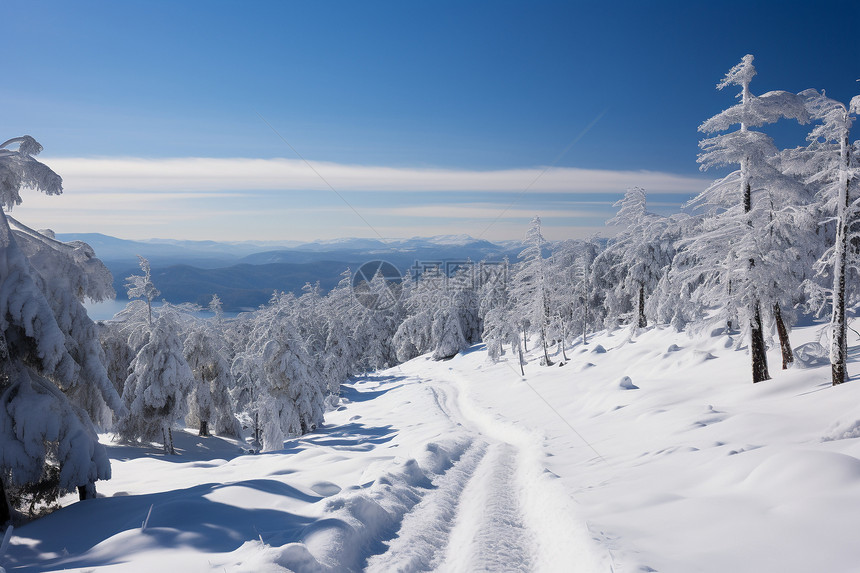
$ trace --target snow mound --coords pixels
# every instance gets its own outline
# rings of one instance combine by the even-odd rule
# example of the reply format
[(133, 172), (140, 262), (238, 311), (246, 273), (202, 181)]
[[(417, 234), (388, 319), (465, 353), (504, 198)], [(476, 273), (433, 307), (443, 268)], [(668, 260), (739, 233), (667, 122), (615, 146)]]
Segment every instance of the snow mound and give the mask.
[(639, 389), (639, 387), (632, 383), (632, 379), (628, 376), (624, 376), (618, 380), (617, 384), (621, 389), (630, 390)]
[(716, 359), (715, 355), (705, 350), (694, 349), (694, 350), (687, 352), (683, 352), (679, 354), (674, 354), (671, 356), (677, 356), (677, 359), (673, 361), (673, 368), (681, 369), (685, 369), (698, 366), (708, 361)]
[(827, 350), (824, 346), (817, 342), (810, 342), (799, 346), (793, 350), (796, 361), (796, 363), (805, 368), (809, 368), (829, 364), (829, 354)]
[(767, 458), (752, 471), (744, 482), (743, 486), (765, 491), (779, 492), (782, 499), (790, 499), (792, 495), (810, 490), (827, 491), (833, 488), (842, 488), (860, 483), (860, 460), (852, 456), (840, 453), (809, 450), (796, 450), (788, 452), (781, 452)]
[(845, 425), (838, 423), (833, 426), (828, 434), (822, 438), (822, 442), (857, 438), (860, 437), (860, 420), (857, 420), (852, 423)]
[(603, 354), (607, 352), (605, 348), (602, 345), (598, 344), (591, 349), (591, 353), (596, 354)]

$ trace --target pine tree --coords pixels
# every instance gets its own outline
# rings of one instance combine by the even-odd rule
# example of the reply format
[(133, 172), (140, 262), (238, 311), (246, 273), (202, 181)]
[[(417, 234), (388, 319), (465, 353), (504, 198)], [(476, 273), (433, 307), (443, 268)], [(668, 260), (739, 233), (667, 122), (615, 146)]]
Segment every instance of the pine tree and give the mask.
[(548, 355), (548, 332), (550, 319), (549, 296), (543, 251), (546, 242), (541, 233), (541, 220), (536, 216), (531, 222), (524, 241), (525, 248), (519, 255), (520, 260), (514, 280), (511, 294), (519, 324), (524, 334), (524, 345), (529, 327), (535, 327), (544, 355), (543, 364), (548, 366), (553, 364)]
[(148, 323), (152, 325), (152, 301), (160, 295), (160, 291), (157, 290), (152, 282), (150, 265), (148, 260), (138, 254), (139, 264), (141, 269), (145, 275), (132, 275), (126, 278), (126, 284), (129, 300), (139, 298), (144, 300), (147, 304), (148, 318)]
[[(764, 323), (762, 313), (762, 298), (774, 271), (759, 255), (757, 240), (766, 233), (769, 221), (770, 205), (762, 201), (754, 201), (754, 192), (771, 189), (766, 196), (773, 197), (772, 185), (777, 181), (790, 185), (767, 161), (778, 154), (772, 140), (764, 133), (748, 129), (786, 118), (806, 122), (808, 117), (801, 98), (788, 92), (774, 91), (756, 97), (750, 92), (749, 85), (756, 73), (751, 55), (746, 55), (717, 86), (719, 90), (733, 85), (741, 88), (740, 103), (707, 120), (698, 129), (705, 133), (718, 133), (739, 124), (739, 131), (716, 135), (701, 141), (699, 159), (702, 169), (724, 165), (740, 165), (738, 171), (716, 182), (693, 202), (724, 209), (705, 241), (711, 244), (735, 245), (738, 260), (746, 260), (730, 278), (734, 298), (741, 304), (739, 310), (749, 333), (753, 383), (769, 379), (764, 334)], [(776, 318), (780, 319), (778, 307), (774, 306)]]
[(129, 375), (124, 385), (123, 398), (128, 414), (117, 424), (117, 432), (122, 439), (133, 441), (141, 440), (162, 442), (165, 453), (175, 454), (172, 432), (173, 428), (184, 420), (188, 408), (187, 399), (194, 382), (193, 374), (185, 358), (183, 345), (177, 333), (177, 321), (172, 310), (162, 308), (151, 328), (148, 341), (139, 351), (132, 362)]
[(622, 231), (614, 238), (600, 256), (609, 259), (615, 267), (612, 272), (618, 282), (614, 286), (614, 296), (618, 299), (626, 299), (623, 308), (634, 309), (635, 317), (631, 322), (642, 328), (647, 327), (646, 306), (646, 299), (655, 289), (674, 255), (674, 246), (664, 240), (663, 234), (666, 230), (667, 222), (665, 218), (647, 211), (645, 190), (637, 186), (626, 191), (624, 198), (615, 204), (619, 211), (607, 224), (623, 227)]
[[(101, 357), (96, 330), (80, 304), (83, 297), (97, 298), (109, 295), (109, 284), (99, 278), (100, 264), (85, 244), (63, 245), (20, 224), (17, 232), (13, 232), (5, 213), (0, 213), (0, 412), (0, 525), (11, 518), (10, 497), (41, 489), (53, 497), (77, 488), (81, 499), (95, 496), (95, 480), (110, 478), (110, 465), (87, 410), (100, 417), (106, 416), (104, 405), (121, 414), (118, 397), (108, 380)], [(31, 136), (25, 136), (0, 143), (0, 203), (7, 210), (21, 203), (20, 188), (27, 187), (55, 196), (62, 192), (62, 178), (32, 157), (43, 149)], [(31, 262), (24, 250), (34, 256)]]
[(851, 239), (857, 236), (858, 215), (860, 215), (860, 197), (857, 191), (858, 184), (856, 152), (857, 144), (852, 145), (849, 140), (854, 114), (860, 113), (860, 96), (854, 96), (849, 107), (814, 90), (806, 90), (799, 95), (804, 98), (812, 118), (817, 122), (808, 137), (809, 146), (792, 154), (789, 161), (796, 172), (805, 177), (807, 182), (817, 188), (821, 212), (835, 216), (836, 230), (834, 242), (819, 259), (816, 265), (819, 274), (832, 278), (830, 293), (823, 293), (812, 280), (806, 283), (807, 289), (812, 291), (813, 300), (820, 300), (823, 304), (828, 298), (831, 306), (831, 378), (834, 385), (842, 383), (848, 379), (847, 364), (847, 318), (846, 309), (849, 292), (846, 279), (849, 272), (856, 269), (856, 262), (852, 256)]
[(239, 437), (242, 431), (234, 414), (235, 408), (229, 390), (235, 386), (230, 364), (222, 353), (222, 345), (217, 340), (217, 335), (206, 321), (202, 321), (193, 327), (187, 335), (184, 342), (184, 354), (194, 376), (193, 389), (189, 397), (189, 413), (187, 421), (199, 424), (199, 436), (210, 436), (210, 421), (215, 427), (217, 434)]
[(258, 429), (263, 451), (282, 449), (284, 439), (312, 431), (323, 422), (324, 382), (299, 332), (295, 310), (295, 298), (291, 294), (275, 293), (268, 305), (257, 311), (252, 319), (252, 326), (245, 351), (237, 355), (232, 367), (240, 385), (245, 387), (245, 396), (241, 401), (248, 407)]

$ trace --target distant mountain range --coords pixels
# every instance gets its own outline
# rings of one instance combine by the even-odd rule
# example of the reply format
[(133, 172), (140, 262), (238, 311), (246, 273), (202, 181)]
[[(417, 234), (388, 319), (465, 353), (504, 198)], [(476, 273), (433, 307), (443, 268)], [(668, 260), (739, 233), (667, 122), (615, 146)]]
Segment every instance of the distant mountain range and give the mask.
[(139, 273), (137, 254), (150, 260), (154, 282), (165, 300), (175, 303), (191, 301), (206, 306), (214, 293), (219, 295), (226, 310), (234, 312), (254, 308), (267, 302), (275, 290), (299, 293), (305, 284), (319, 281), (322, 291), (328, 291), (336, 285), (347, 268), (354, 270), (369, 260), (386, 260), (406, 274), (416, 262), (500, 260), (507, 255), (512, 261), (523, 248), (520, 242), (494, 243), (464, 235), (452, 235), (384, 241), (375, 239), (354, 238), (309, 242), (240, 242), (186, 241), (159, 239), (132, 241), (95, 233), (56, 235), (62, 241), (80, 240), (89, 243), (114, 276), (114, 286), (120, 299), (124, 298), (126, 277)]

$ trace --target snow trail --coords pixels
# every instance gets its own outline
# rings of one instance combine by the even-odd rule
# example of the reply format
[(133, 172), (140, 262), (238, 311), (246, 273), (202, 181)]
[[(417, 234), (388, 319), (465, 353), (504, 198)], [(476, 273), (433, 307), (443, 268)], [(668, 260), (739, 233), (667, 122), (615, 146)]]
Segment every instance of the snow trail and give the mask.
[(476, 468), (481, 462), (486, 452), (486, 443), (480, 442), (472, 445), (457, 463), (433, 482), (437, 489), (433, 490), (405, 516), (397, 537), (391, 541), (389, 550), (370, 559), (366, 571), (370, 573), (383, 573), (393, 571), (431, 571), (436, 569), (451, 534), (451, 528), (465, 489), (470, 483)]
[(451, 532), (450, 541), (440, 570), (456, 572), (487, 571), (531, 571), (533, 561), (530, 549), (535, 543), (533, 533), (528, 530), (523, 520), (516, 477), (516, 449), (508, 443), (498, 443), (491, 446), (472, 479), (464, 490), (455, 525)]
[(431, 392), (437, 407), (455, 424), (462, 427), (473, 436), (472, 444), (459, 460), (433, 480), (433, 489), (405, 515), (395, 537), (390, 541), (388, 550), (370, 558), (367, 570), (374, 573), (386, 571), (429, 571), (460, 572), (483, 571), (597, 571), (610, 570), (605, 561), (594, 553), (586, 524), (576, 519), (572, 501), (548, 475), (540, 461), (543, 454), (539, 435), (492, 415), (469, 400), (460, 389), (461, 385), (455, 377), (451, 379), (420, 380)]

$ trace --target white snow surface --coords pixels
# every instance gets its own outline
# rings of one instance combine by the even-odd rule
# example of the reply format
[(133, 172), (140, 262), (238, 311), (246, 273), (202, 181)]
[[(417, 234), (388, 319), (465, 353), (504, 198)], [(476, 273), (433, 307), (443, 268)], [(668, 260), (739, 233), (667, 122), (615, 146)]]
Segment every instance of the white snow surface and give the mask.
[[(316, 432), (286, 442), (283, 451), (243, 455), (236, 441), (176, 432), (177, 456), (164, 456), (158, 449), (108, 445), (114, 478), (98, 484), (100, 498), (71, 504), (46, 517), (15, 529), (0, 565), (8, 571), (356, 571), (761, 572), (856, 571), (860, 556), (856, 535), (860, 515), (860, 379), (832, 388), (828, 364), (813, 362), (780, 372), (778, 344), (769, 353), (774, 380), (751, 384), (748, 354), (722, 334), (693, 337), (666, 328), (604, 333), (567, 349), (568, 364), (542, 368), (533, 352), (523, 378), (511, 353), (493, 365), (480, 344), (445, 362), (422, 356), (395, 368), (356, 379), (343, 388), (343, 403)], [(803, 327), (791, 333), (794, 347), (816, 340), (818, 327)], [(860, 372), (855, 345), (848, 371)]]

